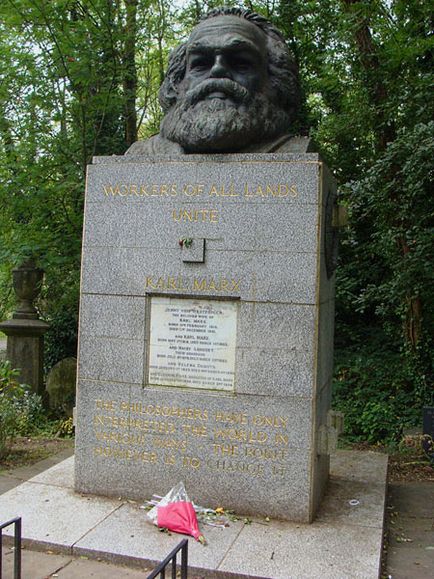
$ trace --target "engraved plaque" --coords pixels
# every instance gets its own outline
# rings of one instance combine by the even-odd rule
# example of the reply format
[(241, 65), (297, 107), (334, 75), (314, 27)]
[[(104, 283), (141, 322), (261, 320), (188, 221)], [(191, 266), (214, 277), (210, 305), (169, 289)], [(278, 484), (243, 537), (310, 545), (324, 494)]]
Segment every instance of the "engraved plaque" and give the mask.
[(157, 385), (232, 391), (234, 386), (237, 317), (238, 303), (229, 301), (160, 297), (151, 297), (151, 309), (148, 372), (148, 384)]

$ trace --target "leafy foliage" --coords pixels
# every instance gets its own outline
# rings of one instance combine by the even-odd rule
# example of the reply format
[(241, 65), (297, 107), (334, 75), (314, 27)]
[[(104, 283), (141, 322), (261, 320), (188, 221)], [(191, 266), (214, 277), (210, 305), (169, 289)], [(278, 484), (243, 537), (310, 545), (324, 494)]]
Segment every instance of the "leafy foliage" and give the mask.
[(33, 434), (37, 428), (37, 424), (44, 419), (41, 397), (31, 392), (29, 387), (18, 382), (19, 370), (13, 369), (9, 361), (0, 361), (0, 459), (5, 457), (9, 453), (12, 442), (16, 436)]
[(173, 36), (170, 5), (167, 1), (129, 0), (118, 2), (111, 0), (74, 1), (68, 0), (8, 0), (0, 4), (0, 182), (0, 227), (2, 234), (0, 241), (0, 286), (3, 319), (11, 312), (13, 305), (10, 283), (11, 268), (32, 255), (47, 274), (38, 307), (51, 326), (47, 339), (46, 370), (62, 357), (76, 354), (76, 344), (82, 221), (86, 167), (94, 155), (122, 154), (137, 137), (137, 128), (145, 135), (157, 130), (160, 113), (156, 106), (158, 86), (163, 73), (170, 40)]

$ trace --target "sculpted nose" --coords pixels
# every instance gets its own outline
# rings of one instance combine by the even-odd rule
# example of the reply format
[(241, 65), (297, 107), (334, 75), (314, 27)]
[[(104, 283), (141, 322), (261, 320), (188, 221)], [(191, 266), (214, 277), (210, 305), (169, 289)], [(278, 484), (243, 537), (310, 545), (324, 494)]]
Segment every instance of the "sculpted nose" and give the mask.
[(215, 60), (210, 72), (210, 76), (213, 77), (219, 78), (223, 77), (227, 78), (231, 78), (230, 70), (227, 64), (225, 57), (222, 55), (216, 55)]

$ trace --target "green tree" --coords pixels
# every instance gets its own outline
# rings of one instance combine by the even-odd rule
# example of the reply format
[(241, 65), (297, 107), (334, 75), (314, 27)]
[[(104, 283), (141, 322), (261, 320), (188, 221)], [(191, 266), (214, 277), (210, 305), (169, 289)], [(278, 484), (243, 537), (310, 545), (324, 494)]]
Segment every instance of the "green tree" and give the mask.
[[(2, 266), (0, 284), (10, 284), (10, 268), (32, 254), (47, 273), (40, 305), (46, 318), (53, 324), (47, 337), (49, 366), (61, 356), (75, 354), (83, 204), (86, 167), (94, 155), (122, 154), (137, 137), (137, 97), (138, 87), (136, 68), (137, 53), (145, 44), (146, 30), (139, 27), (138, 14), (145, 15), (152, 2), (103, 0), (80, 1), (62, 0), (5, 0), (0, 7), (0, 163), (0, 225), (2, 232), (0, 251)], [(10, 299), (5, 309), (11, 309)]]

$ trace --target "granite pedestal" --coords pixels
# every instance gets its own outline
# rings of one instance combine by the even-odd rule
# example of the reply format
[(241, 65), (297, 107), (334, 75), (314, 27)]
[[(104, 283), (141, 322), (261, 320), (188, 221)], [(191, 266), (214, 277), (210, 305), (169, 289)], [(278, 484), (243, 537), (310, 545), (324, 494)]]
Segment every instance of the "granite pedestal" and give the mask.
[(83, 250), (79, 342), (75, 489), (81, 492), (143, 500), (155, 493), (163, 495), (182, 479), (198, 502), (213, 506), (222, 505), (244, 514), (262, 514), (286, 520), (312, 522), (329, 476), (330, 388), (332, 369), (334, 301), (332, 216), (335, 184), (318, 155), (308, 154), (189, 156), (180, 160), (121, 157), (97, 157), (88, 170)]

